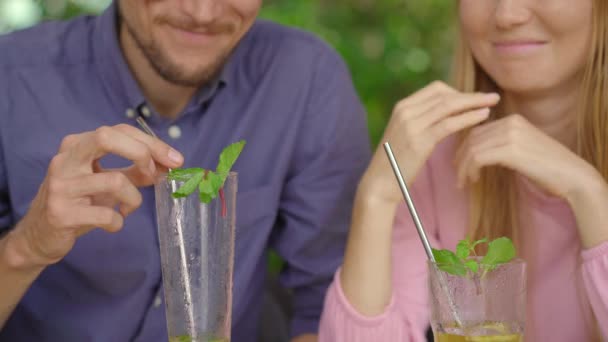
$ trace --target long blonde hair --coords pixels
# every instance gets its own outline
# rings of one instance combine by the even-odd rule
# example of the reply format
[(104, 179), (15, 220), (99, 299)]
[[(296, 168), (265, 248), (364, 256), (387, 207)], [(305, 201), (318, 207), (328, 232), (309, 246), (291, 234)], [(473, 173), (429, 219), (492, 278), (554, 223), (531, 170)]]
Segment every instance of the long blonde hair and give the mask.
[[(593, 0), (592, 45), (582, 81), (578, 120), (577, 153), (592, 165), (608, 180), (608, 2), (604, 0)], [(519, 208), (514, 173), (504, 168), (496, 166), (482, 169), (479, 181), (471, 187), (470, 237), (493, 237), (507, 236), (517, 241), (519, 226)], [(501, 91), (485, 71), (475, 62), (470, 49), (461, 34), (460, 40), (456, 45), (452, 74), (452, 82), (455, 87), (463, 92), (492, 91)], [(491, 119), (498, 119), (507, 115), (498, 109), (491, 114)]]
[[(578, 105), (579, 111), (577, 126), (577, 141), (576, 152), (593, 166), (608, 180), (608, 0), (593, 0), (592, 38), (588, 61), (582, 79), (580, 96)], [(519, 237), (522, 223), (520, 215), (526, 215), (520, 201), (518, 188), (514, 172), (502, 167), (497, 166), (481, 169), (479, 181), (470, 187), (470, 208), (468, 236), (475, 240), (484, 237), (491, 239), (503, 236), (509, 237), (519, 246), (523, 245)], [(470, 48), (461, 34), (456, 47), (452, 73), (453, 86), (464, 92), (493, 91), (501, 90), (473, 58)], [(491, 115), (491, 119), (498, 119), (507, 115), (497, 107)], [(596, 323), (594, 335), (600, 337)], [(469, 132), (464, 132), (463, 139)], [(595, 337), (594, 341), (601, 340)]]

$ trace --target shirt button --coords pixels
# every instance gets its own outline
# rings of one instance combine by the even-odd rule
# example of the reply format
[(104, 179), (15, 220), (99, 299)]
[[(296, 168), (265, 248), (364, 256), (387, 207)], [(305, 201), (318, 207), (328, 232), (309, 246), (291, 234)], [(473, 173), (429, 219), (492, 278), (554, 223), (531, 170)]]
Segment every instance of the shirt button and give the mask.
[(136, 115), (135, 110), (134, 110), (130, 108), (128, 109), (127, 109), (125, 114), (127, 118), (131, 119), (135, 118)]
[(170, 126), (168, 130), (168, 134), (172, 139), (176, 139), (180, 138), (182, 133), (180, 127), (175, 125), (171, 126)]
[(141, 112), (144, 117), (149, 118), (151, 116), (151, 112), (149, 108), (146, 106), (144, 106), (141, 108)]
[(158, 296), (155, 297), (153, 304), (154, 308), (157, 308), (161, 306), (162, 302), (162, 299), (159, 294)]

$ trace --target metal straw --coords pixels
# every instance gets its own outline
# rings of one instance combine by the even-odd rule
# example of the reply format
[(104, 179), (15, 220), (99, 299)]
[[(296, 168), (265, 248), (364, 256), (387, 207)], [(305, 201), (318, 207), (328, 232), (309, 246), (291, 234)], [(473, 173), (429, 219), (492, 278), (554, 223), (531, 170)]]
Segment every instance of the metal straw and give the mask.
[[(430, 243), (429, 242), (426, 233), (409, 192), (407, 185), (401, 172), (399, 166), (389, 143), (385, 142), (383, 145), (399, 185), (408, 207), (410, 213), (413, 220), (419, 236), (429, 260), (435, 265), (435, 260)], [(464, 326), (461, 321), (457, 312), (456, 307), (450, 294), (445, 278), (441, 272), (437, 272), (439, 283), (446, 296), (454, 319), (458, 327), (464, 328)]]
[[(185, 250), (185, 241), (183, 232), (182, 221), (178, 218), (176, 218), (177, 229), (177, 233), (179, 241), (180, 257), (183, 278), (185, 291), (185, 298), (187, 305), (188, 316), (189, 322), (187, 322), (189, 329), (190, 336), (195, 337), (196, 332), (194, 326), (194, 317), (192, 299), (188, 269), (187, 264), (187, 258)], [(136, 120), (142, 129), (148, 134), (158, 139), (158, 137), (141, 116), (138, 116)], [(170, 182), (172, 194), (177, 190), (177, 185), (175, 181), (171, 180)], [(174, 207), (177, 207), (178, 200), (173, 198)]]

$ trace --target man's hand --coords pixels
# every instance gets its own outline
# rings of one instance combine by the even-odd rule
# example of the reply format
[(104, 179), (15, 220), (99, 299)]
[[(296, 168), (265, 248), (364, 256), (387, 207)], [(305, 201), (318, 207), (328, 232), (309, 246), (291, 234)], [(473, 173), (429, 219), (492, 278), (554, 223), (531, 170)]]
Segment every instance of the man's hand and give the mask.
[[(109, 232), (116, 232), (122, 229), (124, 218), (141, 205), (142, 199), (137, 187), (150, 185), (154, 182), (157, 166), (166, 167), (178, 167), (183, 163), (183, 157), (164, 143), (129, 125), (119, 125), (112, 127), (102, 127), (94, 131), (68, 136), (63, 140), (58, 154), (52, 159), (45, 178), (27, 213), (11, 233), (18, 237), (23, 242), (18, 264), (23, 267), (43, 267), (61, 260), (72, 248), (77, 238), (98, 227)], [(108, 154), (113, 154), (133, 161), (133, 165), (125, 169), (115, 170), (105, 170), (100, 168), (98, 160)]]
[(307, 335), (301, 335), (297, 337), (293, 338), (291, 342), (317, 342), (318, 340), (318, 339), (317, 335), (309, 334), (305, 334)]

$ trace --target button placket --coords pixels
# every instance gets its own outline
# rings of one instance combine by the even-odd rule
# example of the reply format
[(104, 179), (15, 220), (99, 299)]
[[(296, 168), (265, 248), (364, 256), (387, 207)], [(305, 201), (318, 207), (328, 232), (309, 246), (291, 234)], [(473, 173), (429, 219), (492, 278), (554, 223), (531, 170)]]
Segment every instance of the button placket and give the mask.
[(134, 119), (136, 116), (136, 111), (134, 109), (130, 108), (128, 108), (125, 112), (126, 117), (130, 119)]
[(175, 140), (180, 138), (182, 134), (181, 128), (179, 126), (175, 125), (171, 125), (168, 130), (168, 133), (169, 137)]
[(155, 298), (154, 297), (153, 307), (155, 308), (159, 308), (162, 304), (162, 298), (161, 294), (157, 294)]
[(151, 113), (150, 109), (146, 106), (144, 104), (141, 109), (141, 113), (145, 118), (149, 118), (151, 117)]

